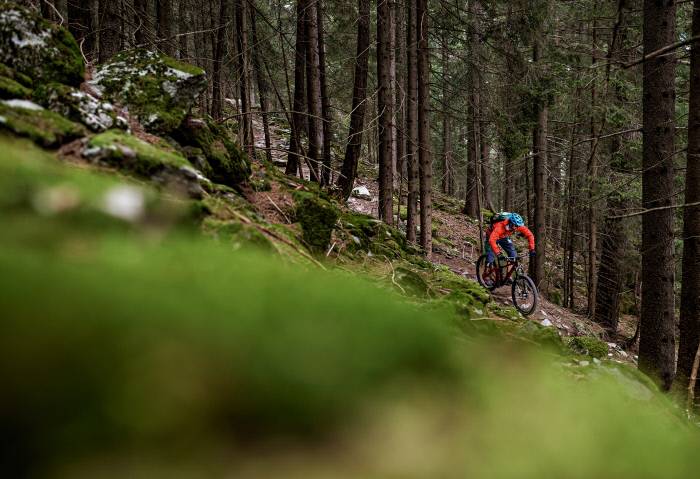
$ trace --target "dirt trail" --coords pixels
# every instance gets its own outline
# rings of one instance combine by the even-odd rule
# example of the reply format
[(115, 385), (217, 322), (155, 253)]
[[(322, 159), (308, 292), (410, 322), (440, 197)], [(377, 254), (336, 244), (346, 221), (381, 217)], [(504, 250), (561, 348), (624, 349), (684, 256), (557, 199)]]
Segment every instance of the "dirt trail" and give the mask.
[[(433, 262), (447, 266), (454, 272), (465, 276), (476, 281), (476, 271), (475, 264), (481, 251), (479, 225), (461, 212), (461, 201), (436, 194), (433, 218), (435, 232)], [(540, 297), (538, 308), (530, 318), (544, 325), (555, 327), (561, 336), (599, 335), (603, 332), (600, 327), (586, 317), (572, 312)], [(371, 200), (362, 199), (351, 197), (347, 204), (349, 208), (355, 211), (377, 217), (378, 211), (378, 186), (377, 181), (366, 177), (358, 177), (355, 186), (366, 186), (372, 196)], [(271, 128), (272, 155), (277, 166), (283, 168), (287, 155), (289, 131), (272, 123)], [(491, 293), (494, 301), (504, 305), (512, 305), (510, 287), (503, 287)], [(257, 148), (265, 148), (261, 121), (256, 117), (253, 122)], [(266, 211), (268, 219), (286, 222), (278, 213), (277, 208), (270, 206)], [(619, 359), (626, 359), (627, 353), (618, 351), (614, 345), (611, 349)], [(274, 190), (268, 194), (277, 202), (284, 202)], [(526, 247), (526, 243), (520, 243), (517, 248), (522, 252)]]

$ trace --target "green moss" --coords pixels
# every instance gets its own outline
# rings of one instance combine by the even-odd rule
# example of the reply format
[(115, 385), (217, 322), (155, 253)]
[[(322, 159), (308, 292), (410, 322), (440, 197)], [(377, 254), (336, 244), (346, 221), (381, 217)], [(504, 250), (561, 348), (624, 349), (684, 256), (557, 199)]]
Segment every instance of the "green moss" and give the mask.
[(296, 219), (301, 225), (304, 241), (313, 252), (322, 253), (329, 247), (331, 236), (339, 216), (337, 208), (329, 201), (312, 193), (300, 192), (296, 192), (294, 196), (296, 210)]
[(31, 90), (25, 87), (16, 81), (10, 78), (4, 76), (0, 76), (0, 99), (26, 99), (30, 98), (32, 93)]
[(101, 132), (113, 127), (117, 124), (117, 116), (112, 105), (101, 102), (96, 98), (70, 86), (54, 82), (41, 85), (34, 90), (33, 99), (45, 107), (73, 121), (82, 123), (94, 132)]
[(83, 59), (78, 44), (68, 30), (44, 19), (32, 10), (17, 6), (16, 4), (6, 2), (0, 5), (0, 61), (9, 67), (39, 82), (54, 81), (76, 86), (83, 82), (85, 69)]
[(97, 149), (100, 160), (135, 173), (140, 176), (149, 177), (167, 170), (178, 170), (184, 167), (191, 167), (186, 159), (172, 151), (168, 151), (148, 143), (124, 132), (116, 130), (109, 130), (90, 139), (87, 149)]
[(600, 359), (607, 357), (608, 351), (608, 347), (606, 343), (592, 336), (579, 336), (570, 338), (566, 341), (567, 347), (575, 353), (589, 356)]
[(0, 77), (6, 77), (10, 79), (14, 80), (19, 83), (23, 86), (29, 89), (33, 89), (33, 82), (31, 78), (9, 67), (3, 63), (0, 63)]
[(36, 143), (46, 148), (54, 148), (85, 135), (85, 131), (81, 126), (68, 120), (53, 112), (46, 110), (35, 110), (23, 108), (12, 107), (0, 101), (0, 128), (8, 130), (17, 135), (29, 138)]
[(506, 306), (500, 305), (496, 303), (490, 303), (489, 306), (489, 311), (495, 315), (501, 318), (506, 319), (513, 321), (518, 321), (523, 319), (523, 317), (514, 307), (510, 306)]
[(231, 221), (223, 221), (213, 218), (205, 218), (202, 225), (205, 232), (213, 236), (222, 242), (232, 244), (236, 249), (245, 246), (253, 247), (257, 249), (269, 252), (275, 252), (275, 248), (269, 239), (257, 227), (250, 225), (246, 225), (239, 222)]
[(403, 293), (414, 297), (426, 299), (430, 297), (430, 286), (422, 276), (421, 274), (406, 267), (396, 267), (392, 273), (392, 281), (399, 285), (397, 288)]
[(93, 82), (103, 93), (105, 97), (128, 107), (131, 114), (137, 116), (142, 124), (150, 131), (158, 133), (169, 133), (179, 127), (199, 95), (206, 87), (206, 78), (203, 71), (195, 67), (186, 66), (164, 55), (144, 50), (131, 50), (117, 55), (106, 64), (100, 67), (96, 73)]
[(174, 133), (174, 137), (183, 145), (199, 149), (203, 154), (210, 168), (207, 177), (215, 182), (234, 187), (246, 182), (251, 174), (251, 169), (246, 155), (229, 137), (230, 133), (223, 127), (211, 120), (195, 119), (189, 119)]
[(205, 75), (206, 71), (194, 65), (182, 62), (168, 56), (164, 55), (161, 58), (163, 62), (169, 67), (186, 73), (193, 76), (200, 76)]
[(342, 227), (350, 236), (348, 246), (351, 251), (369, 251), (376, 255), (385, 256), (391, 259), (407, 258), (411, 256), (419, 254), (419, 250), (408, 242), (404, 234), (397, 229), (385, 223), (370, 216), (351, 212), (343, 212), (341, 219)]

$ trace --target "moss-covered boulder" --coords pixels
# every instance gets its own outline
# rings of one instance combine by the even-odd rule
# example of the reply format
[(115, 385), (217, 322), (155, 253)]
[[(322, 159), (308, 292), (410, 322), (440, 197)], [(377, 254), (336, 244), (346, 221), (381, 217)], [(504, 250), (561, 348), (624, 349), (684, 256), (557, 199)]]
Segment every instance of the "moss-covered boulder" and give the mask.
[(368, 215), (347, 212), (342, 215), (341, 222), (344, 230), (350, 234), (350, 241), (348, 245), (351, 251), (369, 251), (376, 255), (383, 256), (393, 259), (419, 254), (419, 250), (408, 242), (404, 234), (397, 229), (392, 227), (381, 221)]
[(608, 353), (608, 344), (592, 336), (579, 336), (577, 337), (572, 337), (565, 342), (570, 350), (577, 354), (589, 356), (599, 359), (607, 357)]
[(82, 126), (73, 122), (30, 101), (18, 99), (0, 101), (0, 129), (8, 130), (16, 135), (29, 138), (36, 143), (47, 148), (54, 148), (83, 136), (86, 132)]
[(93, 161), (103, 163), (134, 174), (138, 176), (151, 179), (158, 183), (173, 187), (192, 197), (200, 197), (203, 193), (199, 182), (203, 178), (189, 163), (185, 158), (178, 153), (169, 149), (164, 145), (153, 145), (120, 130), (110, 130), (91, 138), (83, 152), (83, 156)]
[(70, 33), (64, 28), (48, 22), (35, 12), (10, 2), (2, 2), (0, 6), (0, 61), (20, 73), (28, 76), (36, 82), (54, 81), (74, 86), (78, 86), (83, 80), (85, 68), (82, 56), (78, 45)]
[(182, 145), (196, 150), (189, 150), (188, 156), (195, 166), (204, 162), (196, 153), (201, 152), (208, 166), (201, 170), (214, 182), (235, 187), (247, 181), (251, 174), (251, 170), (247, 156), (230, 138), (232, 133), (222, 126), (210, 120), (188, 118), (173, 134), (174, 138)]
[(296, 192), (294, 196), (295, 204), (296, 208), (295, 212), (297, 221), (300, 223), (302, 230), (304, 243), (313, 251), (317, 253), (322, 253), (328, 248), (333, 230), (339, 217), (339, 213), (336, 207), (329, 201), (313, 193), (307, 192)]
[(57, 83), (50, 83), (39, 87), (34, 92), (33, 96), (34, 100), (51, 110), (73, 121), (79, 122), (85, 125), (94, 132), (102, 132), (117, 126), (126, 127), (126, 120), (122, 118), (118, 119), (113, 106), (109, 103), (102, 102), (91, 95), (69, 86)]
[(33, 83), (31, 79), (25, 75), (17, 72), (4, 64), (0, 63), (0, 99), (29, 99), (32, 93), (31, 89)]
[(149, 131), (159, 133), (169, 133), (179, 127), (200, 94), (205, 90), (207, 83), (204, 71), (194, 66), (182, 63), (162, 54), (145, 50), (133, 50), (118, 54), (107, 63), (99, 67), (90, 83), (106, 100), (118, 103), (126, 107)]

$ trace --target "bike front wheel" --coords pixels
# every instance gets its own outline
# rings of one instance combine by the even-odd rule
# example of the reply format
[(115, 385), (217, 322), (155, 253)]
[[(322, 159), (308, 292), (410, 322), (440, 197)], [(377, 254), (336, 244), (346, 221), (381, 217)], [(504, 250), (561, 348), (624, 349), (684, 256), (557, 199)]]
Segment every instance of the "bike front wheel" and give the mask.
[(517, 310), (524, 315), (527, 316), (531, 314), (536, 310), (538, 303), (538, 292), (534, 283), (530, 277), (526, 275), (520, 275), (514, 279), (512, 286), (512, 297), (513, 303)]
[(496, 267), (487, 263), (487, 255), (482, 255), (478, 260), (476, 265), (477, 275), (477, 279), (480, 285), (491, 291), (495, 289), (498, 285), (498, 273)]

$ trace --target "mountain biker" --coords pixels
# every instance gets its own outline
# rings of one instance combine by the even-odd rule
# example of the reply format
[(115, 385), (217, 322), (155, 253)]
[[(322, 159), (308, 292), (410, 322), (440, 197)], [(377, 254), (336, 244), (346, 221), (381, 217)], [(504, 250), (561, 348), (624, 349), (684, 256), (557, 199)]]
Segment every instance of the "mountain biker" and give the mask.
[(515, 233), (520, 233), (528, 240), (530, 257), (535, 257), (535, 238), (532, 232), (525, 226), (522, 217), (516, 213), (501, 212), (491, 217), (491, 223), (485, 234), (487, 259), (487, 264), (493, 264), (497, 256), (504, 259), (503, 250), (506, 252), (509, 258), (513, 259), (518, 255), (515, 246), (510, 237)]

